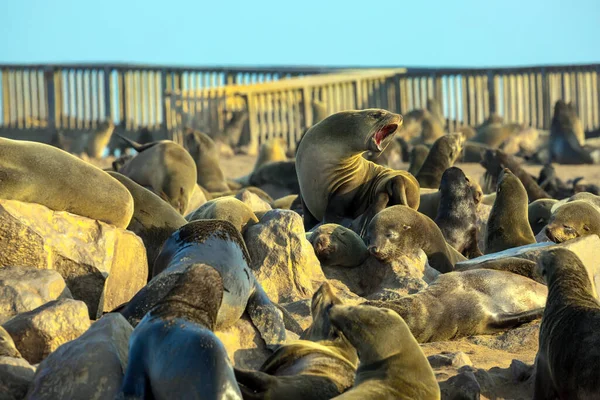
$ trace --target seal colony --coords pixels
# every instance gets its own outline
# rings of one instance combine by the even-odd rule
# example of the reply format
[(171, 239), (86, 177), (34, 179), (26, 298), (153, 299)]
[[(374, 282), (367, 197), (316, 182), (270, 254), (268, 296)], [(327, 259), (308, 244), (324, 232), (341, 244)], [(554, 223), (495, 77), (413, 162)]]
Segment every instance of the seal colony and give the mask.
[[(405, 117), (383, 109), (336, 111), (327, 100), (313, 102), (314, 121), (292, 152), (296, 137), (271, 137), (261, 143), (245, 135), (246, 111), (235, 112), (223, 132), (202, 133), (197, 127), (186, 129), (182, 145), (169, 140), (157, 140), (144, 128), (142, 144), (126, 139), (121, 141), (133, 150), (104, 171), (89, 163), (111, 145), (114, 126), (107, 122), (90, 140), (84, 160), (50, 145), (0, 138), (0, 218), (0, 267), (26, 268), (46, 259), (65, 283), (62, 294), (49, 289), (56, 283), (38, 279), (5, 289), (9, 281), (0, 279), (1, 312), (39, 303), (48, 308), (83, 299), (87, 289), (98, 294), (111, 329), (95, 334), (98, 341), (113, 346), (100, 357), (90, 352), (35, 349), (43, 358), (28, 386), (53, 378), (51, 365), (76, 365), (83, 356), (95, 358), (77, 374), (89, 373), (86, 383), (54, 385), (62, 398), (324, 399), (422, 399), (494, 397), (492, 380), (482, 380), (478, 356), (468, 370), (451, 361), (441, 372), (432, 351), (457, 350), (452, 341), (463, 337), (461, 344), (492, 347), (498, 353), (516, 336), (524, 347), (540, 326), (536, 365), (517, 376), (528, 376), (535, 367), (534, 398), (594, 398), (600, 396), (596, 353), (598, 304), (592, 265), (598, 245), (580, 246), (600, 238), (600, 198), (593, 182), (561, 181), (549, 160), (537, 178), (521, 166), (528, 160), (542, 159), (589, 162), (594, 154), (572, 104), (556, 103), (552, 129), (548, 136), (492, 115), (480, 126), (447, 131), (455, 124), (445, 118), (441, 103), (428, 98), (426, 109), (410, 111)], [(7, 363), (28, 363), (34, 340), (23, 340), (11, 322), (0, 328), (0, 373)], [(221, 165), (225, 145), (240, 151), (259, 153), (250, 175), (230, 178)], [(8, 201), (42, 205), (52, 211), (40, 230), (32, 217), (11, 215)], [(468, 155), (481, 164), (487, 176), (481, 186), (461, 169), (460, 161)], [(113, 301), (115, 293), (130, 286), (133, 264), (143, 263), (143, 282), (123, 300)], [(31, 308), (13, 317), (24, 318), (39, 311), (50, 321), (70, 319), (70, 312)], [(22, 235), (35, 238), (46, 252), (18, 244)], [(66, 349), (79, 339), (61, 342), (68, 334), (46, 334)], [(125, 236), (134, 238), (144, 249), (117, 245)], [(476, 387), (475, 393), (448, 395), (449, 385), (461, 391)], [(54, 211), (74, 214), (61, 223)], [(24, 292), (23, 299), (8, 304), (13, 293)], [(512, 377), (508, 384), (517, 386), (523, 383)], [(88, 219), (96, 229), (84, 231)], [(93, 388), (92, 377), (103, 383)], [(411, 172), (403, 170), (410, 158)], [(523, 346), (509, 352), (520, 355)]]

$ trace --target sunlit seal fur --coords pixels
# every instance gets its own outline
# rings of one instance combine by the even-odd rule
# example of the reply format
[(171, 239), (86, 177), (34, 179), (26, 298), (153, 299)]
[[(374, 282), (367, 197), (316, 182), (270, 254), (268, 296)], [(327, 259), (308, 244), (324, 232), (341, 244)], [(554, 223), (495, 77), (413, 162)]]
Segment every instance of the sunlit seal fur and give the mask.
[(195, 162), (197, 174), (196, 183), (210, 192), (217, 192), (228, 191), (229, 189), (225, 176), (220, 166), (219, 152), (213, 140), (207, 135), (201, 132), (189, 129), (185, 132), (184, 143), (185, 147)]
[(575, 238), (595, 234), (600, 236), (600, 213), (596, 207), (582, 200), (568, 202), (557, 208), (550, 218), (545, 231), (547, 237), (558, 244)]

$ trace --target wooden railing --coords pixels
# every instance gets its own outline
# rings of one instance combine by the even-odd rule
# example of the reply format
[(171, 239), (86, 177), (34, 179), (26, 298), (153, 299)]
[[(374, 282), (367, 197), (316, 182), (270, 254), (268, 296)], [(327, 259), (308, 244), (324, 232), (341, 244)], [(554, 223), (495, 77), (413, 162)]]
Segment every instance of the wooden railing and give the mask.
[(172, 138), (177, 140), (185, 124), (213, 134), (223, 130), (226, 122), (234, 111), (248, 112), (245, 140), (256, 144), (273, 137), (284, 137), (292, 147), (304, 130), (313, 124), (313, 100), (324, 102), (329, 113), (342, 110), (378, 107), (401, 113), (424, 107), (428, 97), (440, 100), (450, 132), (465, 124), (476, 126), (494, 112), (504, 116), (506, 121), (518, 122), (541, 129), (549, 129), (554, 103), (559, 99), (574, 102), (586, 130), (600, 129), (600, 64), (588, 65), (477, 69), (383, 68), (324, 68), (186, 68), (118, 65), (18, 66), (2, 66), (0, 117), (0, 128), (53, 128), (78, 131), (93, 128), (104, 119), (111, 118), (126, 130), (133, 131), (145, 126), (153, 130), (167, 131)]

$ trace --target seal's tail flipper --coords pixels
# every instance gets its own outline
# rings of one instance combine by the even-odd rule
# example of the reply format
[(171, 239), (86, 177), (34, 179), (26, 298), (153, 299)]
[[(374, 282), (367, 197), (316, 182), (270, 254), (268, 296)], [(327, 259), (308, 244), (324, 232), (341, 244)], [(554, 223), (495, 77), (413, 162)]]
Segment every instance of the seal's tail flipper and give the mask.
[(505, 313), (497, 315), (494, 321), (489, 323), (489, 328), (501, 330), (515, 327), (542, 317), (544, 311), (544, 307), (518, 313), (512, 314)]
[(284, 320), (279, 309), (271, 301), (258, 282), (255, 280), (255, 289), (253, 294), (249, 297), (246, 310), (252, 323), (260, 333), (261, 337), (265, 342), (268, 348), (273, 349), (277, 347), (286, 340), (286, 332)]
[(157, 142), (153, 142), (145, 144), (141, 144), (121, 135), (121, 134), (115, 132), (116, 135), (124, 141), (131, 147), (139, 153), (157, 144)]

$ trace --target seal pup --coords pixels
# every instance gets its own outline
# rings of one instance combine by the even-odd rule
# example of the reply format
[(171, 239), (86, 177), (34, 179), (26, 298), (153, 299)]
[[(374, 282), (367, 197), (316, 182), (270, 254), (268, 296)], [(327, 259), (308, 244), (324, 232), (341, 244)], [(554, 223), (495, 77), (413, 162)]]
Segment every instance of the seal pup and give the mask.
[(53, 146), (41, 143), (0, 138), (0, 199), (15, 200), (23, 202), (41, 204), (55, 211), (63, 211), (100, 221), (125, 229), (130, 222), (134, 211), (134, 201), (126, 187), (102, 170), (68, 153)]
[(456, 167), (451, 167), (443, 173), (439, 190), (441, 194), (437, 215), (434, 221), (437, 224), (447, 243), (460, 253), (467, 258), (474, 258), (483, 255), (478, 246), (477, 229), (477, 211), (471, 183), (462, 170)]
[(229, 189), (225, 176), (220, 166), (219, 159), (219, 152), (213, 140), (207, 135), (201, 132), (188, 129), (184, 137), (184, 146), (187, 150), (195, 162), (197, 179), (196, 183), (210, 192), (217, 192), (228, 191)]
[(572, 104), (566, 103), (562, 100), (558, 100), (555, 104), (553, 116), (550, 131), (549, 146), (551, 161), (561, 164), (593, 164), (592, 156), (583, 147), (585, 140), (585, 136), (582, 125)]
[(582, 200), (577, 200), (568, 202), (557, 208), (550, 218), (545, 230), (546, 236), (555, 243), (561, 243), (578, 237), (595, 234), (600, 236), (600, 213), (596, 207)]
[(600, 372), (598, 368), (600, 361), (600, 355), (597, 350), (600, 346), (600, 338), (598, 334), (600, 327), (600, 304), (595, 296), (587, 271), (579, 258), (569, 250), (558, 248), (545, 252), (538, 260), (539, 266), (548, 284), (548, 297), (540, 328), (533, 399), (591, 399), (600, 398)]
[(331, 306), (343, 303), (334, 293), (330, 285), (325, 281), (313, 296), (311, 307), (313, 322), (306, 332), (310, 332), (304, 340), (299, 340), (284, 344), (280, 347), (264, 362), (259, 371), (251, 371), (235, 368), (236, 377), (245, 400), (261, 399), (314, 400), (328, 400), (344, 392), (353, 385), (358, 361), (356, 350), (344, 336), (332, 326), (328, 312)]
[(95, 131), (89, 136), (85, 151), (90, 158), (94, 159), (98, 159), (102, 158), (103, 153), (109, 142), (115, 129), (115, 125), (112, 120), (108, 120), (101, 123)]
[(448, 244), (438, 226), (428, 217), (406, 206), (393, 206), (385, 209), (379, 213), (372, 219), (367, 231), (367, 239), (369, 252), (378, 260), (384, 262), (391, 262), (405, 255), (412, 255), (416, 257), (421, 250), (426, 254), (430, 266), (443, 274), (454, 270), (454, 266), (457, 262), (466, 260), (466, 258)]
[(424, 145), (417, 145), (412, 148), (410, 155), (410, 164), (408, 168), (408, 172), (415, 176), (417, 175), (424, 163), (430, 151), (428, 147)]
[[(441, 196), (441, 190), (421, 189), (420, 200), (418, 211), (432, 219), (437, 217)], [(471, 191), (473, 200), (476, 206), (485, 201), (485, 198), (481, 186), (475, 181), (467, 176), (466, 175)], [(493, 200), (490, 204), (493, 204)]]
[(172, 285), (172, 281), (189, 266), (199, 263), (209, 265), (219, 273), (223, 282), (223, 298), (216, 321), (215, 329), (219, 330), (228, 328), (238, 321), (245, 311), (267, 345), (272, 346), (283, 342), (286, 337), (285, 326), (279, 310), (271, 301), (255, 278), (249, 266), (249, 256), (240, 232), (229, 221), (211, 220), (202, 220), (188, 223), (172, 234), (165, 243), (154, 264), (153, 279), (133, 297), (131, 301), (119, 312), (134, 325), (164, 296), (164, 291)]
[(186, 149), (172, 141), (166, 140), (154, 142), (143, 145), (117, 134), (139, 153), (118, 171), (142, 186), (149, 188), (160, 197), (171, 205), (182, 214), (185, 212), (197, 180), (196, 164)]
[(488, 218), (485, 239), (485, 254), (493, 253), (529, 244), (536, 243), (535, 236), (529, 224), (527, 193), (521, 181), (506, 167), (500, 174), (496, 192), (496, 197)]
[(414, 294), (390, 301), (369, 301), (360, 304), (392, 309), (405, 320), (418, 343), (442, 341), (468, 336), (494, 333), (512, 328), (541, 317), (547, 294), (546, 286), (523, 276), (510, 272), (491, 269), (476, 269), (461, 272), (457, 271), (440, 275), (424, 289)]
[(541, 230), (545, 228), (549, 221), (551, 217), (552, 213), (552, 208), (558, 201), (554, 199), (538, 199), (528, 205), (528, 221), (535, 237)]
[(417, 209), (419, 204), (419, 186), (417, 180), (407, 172), (394, 170), (377, 165), (363, 158), (363, 152), (370, 150), (378, 154), (385, 149), (402, 123), (402, 116), (380, 109), (369, 109), (357, 111), (344, 111), (332, 115), (310, 128), (301, 140), (296, 157), (296, 170), (300, 187), (300, 197), (303, 203), (305, 229), (309, 230), (321, 221), (327, 223), (339, 223), (345, 219), (354, 220), (353, 230), (363, 237), (367, 226), (372, 217), (387, 206), (401, 204)]
[(363, 240), (353, 231), (337, 224), (324, 224), (317, 227), (314, 231), (307, 233), (308, 239), (315, 251), (317, 257), (323, 266), (355, 267), (362, 264), (369, 256), (369, 252)]
[(125, 176), (117, 172), (108, 172), (109, 175), (116, 179), (128, 189), (132, 196), (134, 201), (134, 210), (132, 218), (127, 229), (141, 238), (146, 249), (148, 264), (149, 279), (150, 281), (153, 264), (155, 259), (158, 255), (164, 243), (170, 236), (175, 231), (188, 222), (182, 216), (167, 203), (151, 191), (146, 189)]
[(231, 363), (224, 346), (214, 333), (218, 313), (222, 305), (224, 289), (222, 276), (211, 266), (199, 263), (190, 265), (179, 277), (167, 294), (154, 305), (132, 332), (129, 342), (129, 357), (121, 389), (121, 398), (132, 398), (165, 400), (170, 399), (242, 399), (242, 395), (237, 384)]
[(458, 158), (462, 150), (464, 138), (461, 134), (457, 133), (443, 136), (436, 140), (422, 166), (416, 176), (415, 176), (419, 183), (420, 187), (425, 188), (438, 188), (445, 170), (453, 166), (455, 162)]
[(361, 305), (356, 306), (334, 305), (329, 312), (331, 322), (350, 342), (357, 350), (360, 361), (353, 388), (334, 398), (339, 400), (390, 399), (423, 399), (440, 400), (440, 389), (433, 371), (428, 361), (404, 320), (394, 311)]

